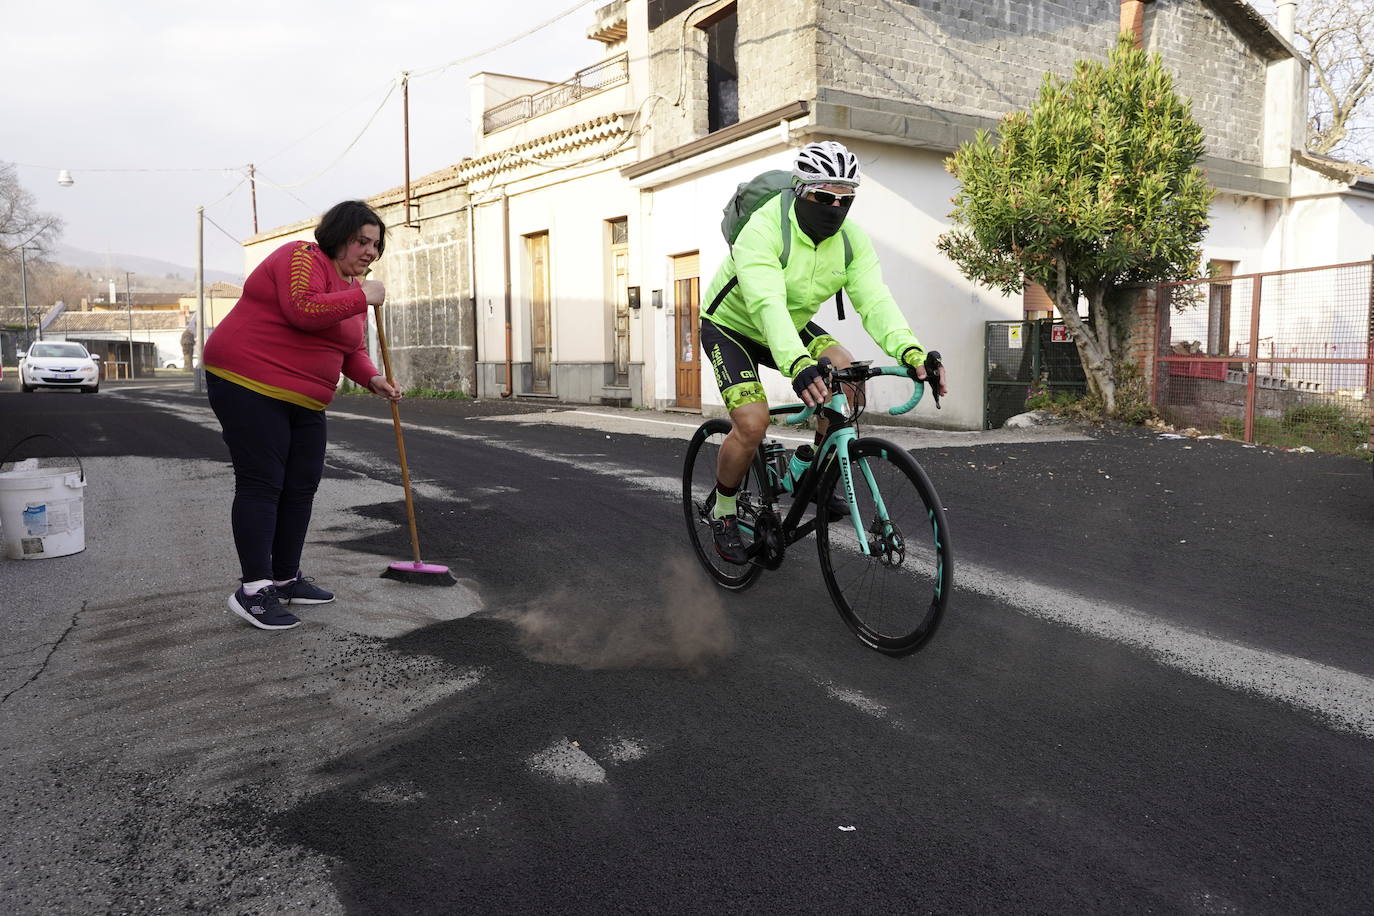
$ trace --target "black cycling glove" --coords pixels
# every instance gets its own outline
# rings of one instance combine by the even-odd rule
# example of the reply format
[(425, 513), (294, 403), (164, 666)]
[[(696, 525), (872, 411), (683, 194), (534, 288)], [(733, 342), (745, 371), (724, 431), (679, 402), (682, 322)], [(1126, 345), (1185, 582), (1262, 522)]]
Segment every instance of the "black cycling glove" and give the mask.
[(819, 363), (806, 367), (795, 375), (792, 381), (794, 392), (799, 396), (818, 378), (823, 380), (827, 379), (831, 370), (831, 362), (829, 358), (822, 357)]

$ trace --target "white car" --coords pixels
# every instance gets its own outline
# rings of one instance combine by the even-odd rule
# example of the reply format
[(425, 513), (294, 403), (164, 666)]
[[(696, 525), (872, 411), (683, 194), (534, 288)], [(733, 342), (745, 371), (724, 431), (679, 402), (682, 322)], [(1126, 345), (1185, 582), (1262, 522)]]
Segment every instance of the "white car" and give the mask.
[(21, 391), (29, 393), (40, 387), (57, 388), (78, 388), (84, 392), (93, 393), (99, 391), (100, 371), (97, 362), (81, 344), (67, 341), (40, 341), (32, 344), (19, 361), (19, 376)]

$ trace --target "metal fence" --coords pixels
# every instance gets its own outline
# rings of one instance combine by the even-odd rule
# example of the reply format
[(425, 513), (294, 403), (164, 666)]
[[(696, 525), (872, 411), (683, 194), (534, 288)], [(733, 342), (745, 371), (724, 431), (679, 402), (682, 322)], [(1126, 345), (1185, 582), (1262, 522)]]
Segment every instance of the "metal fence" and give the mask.
[(1326, 266), (1157, 285), (1159, 346), (1153, 390), (1155, 408), (1170, 423), (1278, 447), (1306, 447), (1324, 451), (1348, 452), (1367, 446), (1371, 438), (1371, 393), (1374, 383), (1374, 260)]
[(1076, 397), (1086, 393), (1086, 380), (1076, 348), (1063, 322), (1051, 320), (995, 321), (986, 323), (985, 342), (985, 369), (986, 375), (984, 421), (984, 429), (998, 428), (1008, 419), (1027, 410), (1026, 401), (1042, 380), (1049, 394), (1068, 393)]
[(628, 82), (628, 54), (626, 53), (579, 71), (571, 79), (532, 94), (517, 97), (485, 111), (483, 115), (483, 131), (488, 134), (539, 115), (567, 106), (585, 97), (615, 86)]

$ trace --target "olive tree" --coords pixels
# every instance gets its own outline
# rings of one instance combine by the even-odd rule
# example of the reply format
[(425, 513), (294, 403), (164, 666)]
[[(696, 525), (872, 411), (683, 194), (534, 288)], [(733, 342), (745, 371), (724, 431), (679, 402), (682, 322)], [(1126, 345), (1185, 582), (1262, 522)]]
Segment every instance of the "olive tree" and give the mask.
[[(1192, 118), (1189, 102), (1179, 97), (1158, 55), (1146, 55), (1124, 34), (1105, 61), (1078, 61), (1070, 78), (1047, 74), (1034, 104), (1001, 119), (995, 136), (981, 131), (945, 162), (960, 184), (951, 215), (953, 227), (937, 244), (967, 278), (1007, 294), (1020, 293), (1027, 279), (1041, 285), (1051, 297), (1077, 345), (1091, 390), (1108, 416), (1117, 413), (1117, 386), (1128, 327), (1128, 298), (1117, 294), (1128, 285), (1197, 277), (1212, 190), (1197, 164), (1204, 151), (1203, 131)], [(1087, 321), (1080, 317), (1080, 304), (1087, 304)]]

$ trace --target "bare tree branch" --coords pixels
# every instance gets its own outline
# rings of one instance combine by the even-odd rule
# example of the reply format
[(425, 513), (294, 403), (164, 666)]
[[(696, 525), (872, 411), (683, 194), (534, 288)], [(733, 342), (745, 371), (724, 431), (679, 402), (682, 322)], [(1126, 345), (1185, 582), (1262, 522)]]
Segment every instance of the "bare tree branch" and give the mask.
[(1309, 59), (1311, 76), (1308, 149), (1320, 154), (1333, 154), (1367, 163), (1374, 162), (1374, 154), (1366, 135), (1370, 118), (1369, 99), (1374, 89), (1374, 2), (1370, 0), (1306, 0), (1299, 8), (1295, 30), (1300, 46)]

